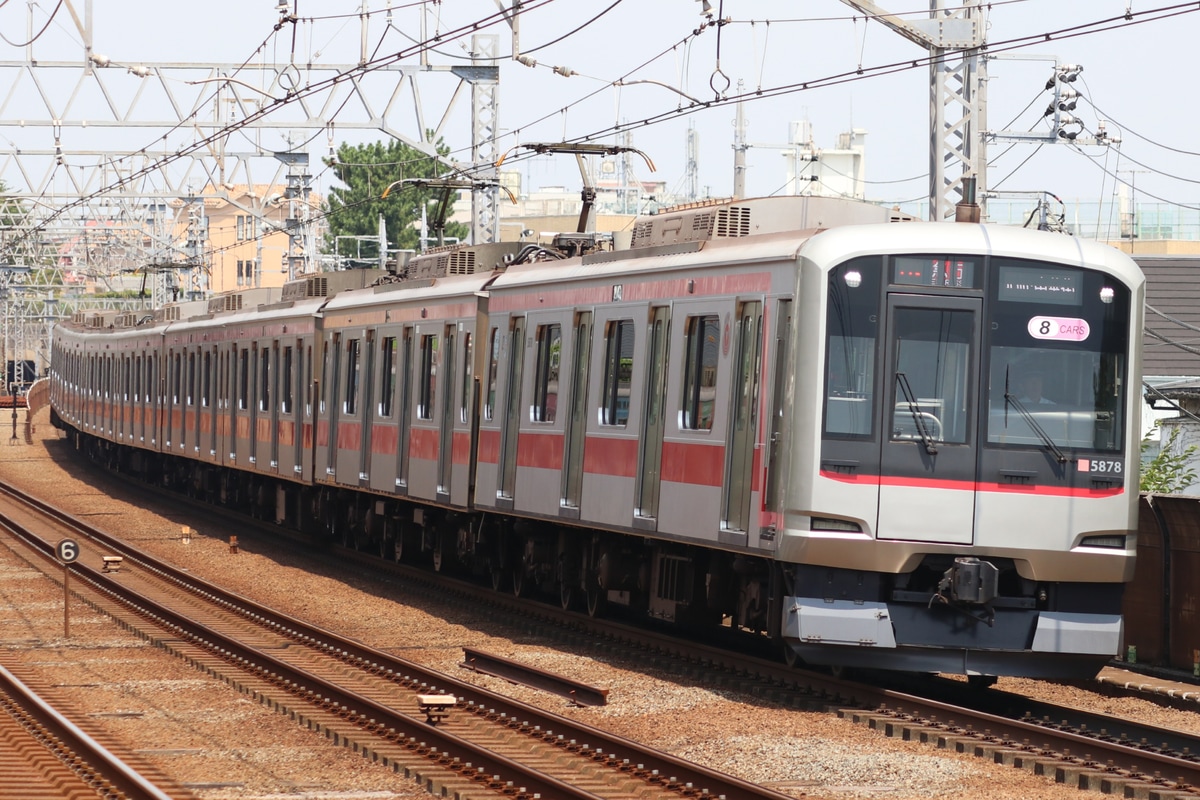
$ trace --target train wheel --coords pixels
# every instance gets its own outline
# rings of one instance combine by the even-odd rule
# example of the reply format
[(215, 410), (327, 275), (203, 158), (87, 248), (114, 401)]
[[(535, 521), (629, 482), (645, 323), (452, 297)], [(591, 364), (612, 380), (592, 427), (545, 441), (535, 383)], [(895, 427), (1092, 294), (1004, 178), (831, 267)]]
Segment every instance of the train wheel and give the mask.
[(441, 572), (445, 564), (443, 538), (440, 533), (435, 535), (432, 551), (432, 565), (435, 572)]
[(571, 585), (566, 581), (559, 581), (560, 595), (560, 602), (562, 610), (570, 610), (575, 598), (575, 587)]
[(489, 573), (493, 590), (498, 592), (503, 590), (505, 581), (506, 572), (500, 563), (498, 559), (494, 559), (489, 562)]
[(512, 589), (514, 596), (519, 597), (523, 595), (525, 587), (525, 575), (523, 566), (519, 565), (511, 570)]
[(796, 668), (800, 662), (800, 658), (794, 649), (785, 643), (783, 646), (783, 656), (785, 662), (789, 668)]
[(404, 529), (402, 525), (397, 524), (392, 550), (393, 556), (393, 560), (397, 563), (402, 562), (404, 554)]
[(589, 585), (585, 593), (587, 612), (590, 617), (596, 617), (601, 615), (605, 602), (607, 592), (597, 585)]

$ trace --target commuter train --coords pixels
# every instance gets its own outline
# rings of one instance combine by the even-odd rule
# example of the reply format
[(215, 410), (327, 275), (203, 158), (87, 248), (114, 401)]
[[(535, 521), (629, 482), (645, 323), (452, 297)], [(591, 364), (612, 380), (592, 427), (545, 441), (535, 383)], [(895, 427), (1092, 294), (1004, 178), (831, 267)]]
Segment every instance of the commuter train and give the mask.
[(630, 235), (564, 234), (549, 242), (452, 247), (416, 256), (398, 270), (317, 273), (278, 289), (251, 289), (143, 313), (82, 313), (54, 328), (51, 377), (54, 418), (82, 450), (106, 464), (278, 523), (327, 533), (350, 547), (472, 573), (500, 590), (544, 593), (595, 615), (618, 610), (667, 624), (717, 627), (776, 640), (790, 659), (820, 665), (966, 674), (985, 686), (998, 675), (1091, 676), (1122, 646), (1122, 587), (1132, 577), (1136, 543), (1142, 273), (1115, 249), (1063, 235), (973, 223), (923, 223), (877, 206), (837, 199), (783, 197), (684, 206), (637, 219)]

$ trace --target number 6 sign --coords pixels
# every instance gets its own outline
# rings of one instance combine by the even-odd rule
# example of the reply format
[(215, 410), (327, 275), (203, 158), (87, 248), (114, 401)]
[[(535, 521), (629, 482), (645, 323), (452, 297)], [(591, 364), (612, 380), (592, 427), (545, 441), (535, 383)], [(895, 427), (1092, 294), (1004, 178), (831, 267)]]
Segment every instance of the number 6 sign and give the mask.
[(69, 564), (75, 562), (79, 555), (79, 545), (74, 539), (64, 539), (56, 544), (56, 555), (58, 559), (65, 564)]

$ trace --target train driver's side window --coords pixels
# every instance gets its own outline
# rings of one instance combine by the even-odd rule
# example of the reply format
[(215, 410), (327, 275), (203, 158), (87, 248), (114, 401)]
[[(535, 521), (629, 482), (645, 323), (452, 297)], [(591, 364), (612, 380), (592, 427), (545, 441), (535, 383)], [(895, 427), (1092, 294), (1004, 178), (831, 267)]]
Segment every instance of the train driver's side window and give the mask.
[(605, 328), (605, 349), (604, 372), (601, 390), (600, 421), (602, 425), (624, 426), (628, 420), (634, 352), (634, 324), (632, 319), (608, 321)]
[(878, 257), (856, 259), (839, 266), (829, 272), (826, 353), (824, 428), (826, 434), (838, 438), (866, 438), (873, 434), (876, 348), (879, 332), (878, 325), (882, 266)]

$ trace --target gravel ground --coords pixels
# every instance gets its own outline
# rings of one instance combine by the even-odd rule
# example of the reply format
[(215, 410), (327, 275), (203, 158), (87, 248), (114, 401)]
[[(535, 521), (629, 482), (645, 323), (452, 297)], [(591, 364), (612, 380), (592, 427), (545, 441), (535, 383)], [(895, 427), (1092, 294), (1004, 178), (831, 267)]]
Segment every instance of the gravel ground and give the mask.
[[(520, 629), (474, 618), (468, 612), (369, 581), (326, 560), (320, 563), (279, 544), (243, 537), (239, 553), (231, 555), (227, 537), (236, 530), (201, 525), (165, 502), (139, 508), (108, 496), (121, 488), (75, 461), (77, 456), (49, 425), (43, 411), (32, 443), (0, 447), (0, 479), (47, 498), (196, 574), (289, 613), (491, 689), (584, 721), (797, 797), (914, 800), (941, 798), (1004, 800), (1079, 798), (1079, 792), (1038, 776), (916, 743), (899, 741), (826, 713), (792, 710), (734, 691), (718, 690), (621, 660), (602, 649), (569, 653)], [(129, 634), (76, 601), (72, 607), (70, 640), (63, 639), (61, 588), (0, 546), (0, 650), (61, 687), (78, 709), (205, 800), (362, 799), (428, 796), (400, 777), (327, 742)], [(570, 709), (561, 699), (459, 668), (464, 645), (570, 675), (609, 690), (607, 707)], [(1039, 694), (1071, 694), (1079, 703), (1115, 709), (1117, 702), (1082, 691), (1027, 681), (1001, 681), (1002, 688)], [(188, 542), (180, 538), (185, 523), (198, 529)], [(1154, 706), (1147, 713), (1189, 717)], [(1129, 714), (1131, 701), (1121, 700), (1120, 713)]]

